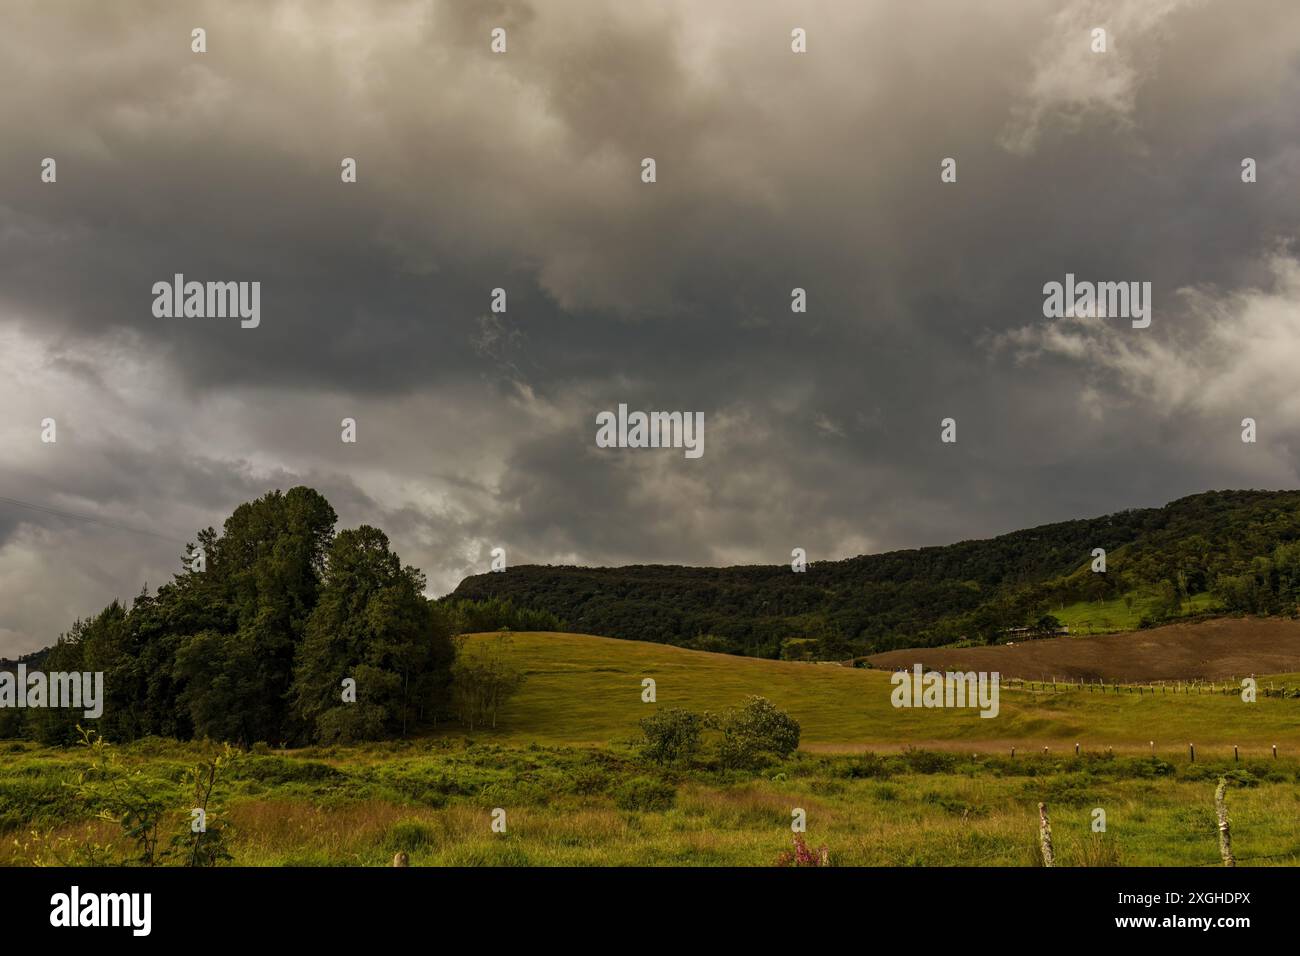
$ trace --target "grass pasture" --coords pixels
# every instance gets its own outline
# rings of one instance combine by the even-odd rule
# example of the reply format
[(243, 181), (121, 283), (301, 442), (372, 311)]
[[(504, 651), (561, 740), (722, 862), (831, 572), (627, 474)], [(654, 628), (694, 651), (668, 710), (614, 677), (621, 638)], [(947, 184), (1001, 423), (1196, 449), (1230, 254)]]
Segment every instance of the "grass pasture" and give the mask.
[[(1164, 599), (1158, 590), (1147, 589), (1133, 592), (1120, 598), (1098, 601), (1082, 601), (1054, 608), (1051, 613), (1074, 634), (1101, 634), (1137, 630), (1144, 617), (1159, 619)], [(1204, 592), (1191, 596), (1183, 602), (1182, 613), (1190, 615), (1213, 611), (1221, 607), (1221, 603), (1212, 593)]]
[[(1077, 741), (1084, 749), (1147, 752), (1153, 738), (1158, 753), (1180, 755), (1192, 741), (1207, 754), (1230, 754), (1233, 744), (1258, 755), (1275, 744), (1292, 753), (1300, 746), (1300, 699), (1263, 698), (1246, 705), (1237, 696), (1104, 694), (1078, 690), (1032, 691), (1002, 687), (998, 717), (984, 719), (974, 710), (893, 708), (888, 671), (747, 658), (685, 650), (669, 646), (570, 634), (521, 633), (513, 635), (517, 653), (527, 663), (528, 681), (502, 712), (498, 731), (487, 738), (510, 743), (599, 744), (636, 735), (638, 723), (654, 706), (719, 711), (739, 704), (749, 695), (764, 695), (801, 722), (805, 748), (824, 751), (864, 749), (893, 750), (916, 746), (992, 751), (1048, 747), (1072, 749)], [(642, 703), (642, 679), (656, 680), (656, 705)], [(1291, 676), (1292, 686), (1300, 686), (1300, 677)]]
[[(792, 810), (806, 810), (808, 845), (828, 847), (832, 865), (1037, 866), (1037, 804), (1047, 802), (1059, 866), (1218, 865), (1213, 790), (1220, 775), (1228, 776), (1234, 848), (1240, 865), (1300, 865), (1300, 700), (1270, 697), (1248, 705), (1233, 695), (1149, 695), (1002, 689), (1000, 716), (984, 720), (974, 711), (894, 709), (888, 672), (741, 658), (572, 634), (514, 634), (515, 651), (526, 664), (528, 681), (501, 712), (498, 729), (468, 734), (454, 726), (408, 741), (278, 752), (261, 747), (240, 756), (218, 787), (211, 818), (229, 827), (228, 848), (234, 865), (383, 866), (405, 851), (413, 865), (771, 865), (790, 846)], [(129, 859), (131, 848), (117, 825), (76, 793), (75, 781), (92, 766), (87, 748), (54, 748), (0, 740), (0, 865), (52, 865)], [(706, 755), (687, 766), (661, 767), (645, 762), (634, 745), (638, 719), (664, 706), (721, 712), (753, 694), (764, 695), (802, 722), (802, 748), (792, 758), (752, 771), (725, 770)], [(149, 739), (113, 748), (138, 790), (166, 807), (163, 834), (188, 826), (185, 772), (206, 752), (205, 745)], [(657, 703), (642, 703), (642, 679), (656, 680)], [(490, 830), (493, 808), (506, 810), (506, 833)], [(1106, 833), (1092, 833), (1093, 810), (1106, 813)], [(1187, 742), (1197, 743), (1197, 762), (1187, 760)]]

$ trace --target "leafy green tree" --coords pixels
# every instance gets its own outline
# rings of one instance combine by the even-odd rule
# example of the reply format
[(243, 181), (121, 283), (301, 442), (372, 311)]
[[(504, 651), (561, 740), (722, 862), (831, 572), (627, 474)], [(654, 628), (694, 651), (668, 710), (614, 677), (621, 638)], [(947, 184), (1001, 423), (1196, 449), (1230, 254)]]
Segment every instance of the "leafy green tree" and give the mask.
[(445, 616), (453, 634), (480, 633), (502, 630), (517, 631), (562, 631), (566, 629), (558, 617), (550, 613), (516, 605), (508, 599), (490, 598), (482, 601), (458, 598), (448, 596), (435, 602)]
[(667, 708), (640, 720), (639, 724), (644, 740), (641, 750), (642, 756), (657, 763), (670, 764), (688, 760), (698, 752), (706, 724), (704, 716), (681, 708)]
[[(403, 566), (381, 530), (368, 526), (338, 533), (329, 552), (319, 601), (308, 621), (296, 662), (295, 699), (302, 722), (314, 728), (317, 739), (350, 740), (406, 734), (415, 723), (434, 714), (444, 701), (453, 651), (446, 623), (423, 595), (425, 578), (417, 569)], [(357, 701), (344, 702), (341, 683), (348, 677), (356, 681)]]
[(774, 757), (784, 759), (790, 756), (798, 747), (801, 731), (798, 721), (761, 696), (751, 696), (741, 709), (728, 712), (719, 722), (722, 733), (719, 756), (724, 766), (736, 768), (757, 769)]
[(290, 709), (296, 651), (318, 597), (327, 549), (333, 539), (336, 514), (326, 500), (312, 489), (297, 486), (286, 493), (275, 491), (239, 506), (225, 523), (220, 537), (209, 530), (199, 536), (206, 558), (206, 570), (189, 568), (158, 593), (157, 604), (165, 616), (163, 629), (174, 638), (173, 686), (160, 688), (163, 695), (173, 695), (196, 735), (246, 743), (303, 739), (309, 734)]
[[(65, 708), (44, 707), (28, 711), (26, 720), (30, 722), (30, 734), (42, 743), (64, 745), (75, 743), (79, 736), (77, 725), (83, 719), (83, 711)], [(48, 675), (57, 672), (79, 672), (84, 670), (84, 636), (88, 623), (78, 619), (67, 634), (62, 635), (46, 655), (40, 669)]]
[(1038, 618), (1034, 625), (1034, 631), (1041, 636), (1050, 636), (1056, 634), (1061, 630), (1063, 625), (1059, 619), (1053, 615), (1045, 614)]
[(521, 687), (525, 680), (525, 674), (513, 655), (513, 642), (506, 634), (474, 640), (461, 638), (458, 642), (456, 658), (452, 667), (453, 683), (453, 698), (458, 715), (470, 730), (489, 723), (495, 728), (500, 707)]

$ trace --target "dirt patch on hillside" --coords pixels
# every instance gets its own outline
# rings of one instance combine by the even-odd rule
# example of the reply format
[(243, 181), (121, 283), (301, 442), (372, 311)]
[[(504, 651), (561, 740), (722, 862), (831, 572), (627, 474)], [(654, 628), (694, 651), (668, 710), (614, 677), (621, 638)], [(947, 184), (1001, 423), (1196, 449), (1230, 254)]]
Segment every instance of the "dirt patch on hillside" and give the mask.
[(997, 671), (1006, 676), (1040, 681), (1055, 678), (1124, 681), (1214, 679), (1300, 671), (1300, 621), (1283, 618), (1223, 618), (1188, 624), (1175, 624), (1152, 629), (1091, 637), (1063, 637), (1020, 642), (1015, 645), (955, 649), (921, 648), (884, 652), (868, 658), (874, 668), (889, 670), (912, 667), (916, 662), (938, 670)]

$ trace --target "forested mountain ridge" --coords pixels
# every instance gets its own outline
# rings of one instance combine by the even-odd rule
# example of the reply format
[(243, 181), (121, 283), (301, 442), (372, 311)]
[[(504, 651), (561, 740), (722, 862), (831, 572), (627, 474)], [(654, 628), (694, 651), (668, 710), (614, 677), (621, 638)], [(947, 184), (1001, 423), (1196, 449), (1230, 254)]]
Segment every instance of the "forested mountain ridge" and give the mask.
[[(809, 656), (836, 658), (906, 646), (1003, 639), (1011, 627), (1053, 628), (1052, 611), (1071, 602), (1127, 599), (1142, 593), (1150, 624), (1185, 614), (1197, 595), (1212, 595), (1216, 608), (1257, 613), (1294, 612), (1300, 588), (1300, 491), (1210, 491), (1151, 508), (1050, 524), (982, 540), (811, 563), (800, 574), (787, 565), (710, 568), (654, 565), (602, 568), (532, 565), (467, 577), (454, 592), (455, 598), (511, 600), (515, 605), (553, 614), (570, 630), (768, 657), (789, 656), (792, 645), (805, 644)], [(1106, 573), (1093, 573), (1094, 548), (1106, 550)]]

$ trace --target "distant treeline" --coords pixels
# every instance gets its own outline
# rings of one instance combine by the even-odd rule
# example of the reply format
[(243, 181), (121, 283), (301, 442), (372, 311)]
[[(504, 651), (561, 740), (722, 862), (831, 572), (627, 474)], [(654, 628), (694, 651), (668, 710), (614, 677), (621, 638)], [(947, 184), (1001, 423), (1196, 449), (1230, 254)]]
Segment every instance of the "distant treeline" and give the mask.
[[(1221, 491), (1190, 496), (1165, 506), (1037, 527), (985, 540), (809, 564), (805, 573), (795, 573), (789, 565), (704, 568), (655, 565), (605, 568), (523, 566), (467, 578), (454, 592), (458, 598), (500, 598), (554, 615), (569, 630), (775, 658), (789, 641), (809, 641), (817, 658), (832, 659), (908, 646), (933, 646), (963, 640), (993, 642), (1013, 627), (1036, 626), (1060, 604), (1117, 598), (1136, 591), (1156, 591), (1165, 597), (1146, 623), (1176, 616), (1189, 596), (1212, 591), (1228, 610), (1294, 614), (1300, 590), (1300, 492)], [(1091, 571), (1094, 548), (1107, 550), (1106, 574)]]
[[(110, 740), (130, 740), (148, 735), (271, 744), (360, 740), (397, 736), (461, 709), (453, 698), (454, 635), (470, 631), (556, 629), (559, 623), (550, 614), (519, 609), (507, 599), (428, 601), (423, 573), (401, 563), (383, 532), (368, 525), (335, 533), (336, 514), (327, 501), (311, 488), (297, 487), (283, 494), (278, 490), (237, 508), (218, 533), (210, 527), (196, 535), (205, 567), (193, 570), (193, 548), (181, 559), (185, 570), (151, 596), (145, 589), (128, 608), (116, 600), (94, 617), (76, 621), (55, 645), (24, 660), (49, 672), (104, 672), (104, 711), (93, 727)], [(82, 712), (57, 709), (0, 709), (0, 737), (28, 736), (49, 743), (73, 742)], [(355, 680), (355, 702), (345, 702), (342, 681)]]

